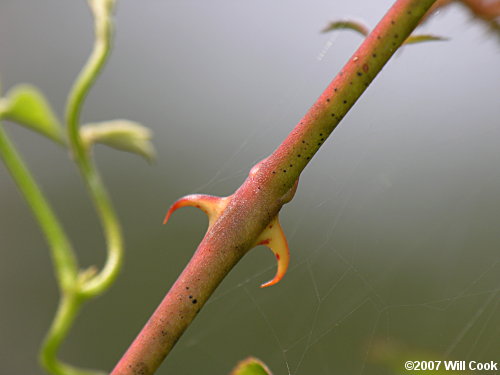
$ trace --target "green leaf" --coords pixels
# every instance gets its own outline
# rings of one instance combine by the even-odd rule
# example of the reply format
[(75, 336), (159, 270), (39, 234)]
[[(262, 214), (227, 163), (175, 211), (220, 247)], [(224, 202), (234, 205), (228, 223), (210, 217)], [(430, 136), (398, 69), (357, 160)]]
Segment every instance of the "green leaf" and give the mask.
[(369, 29), (362, 23), (358, 21), (348, 20), (342, 21), (336, 21), (332, 22), (326, 27), (321, 31), (324, 33), (336, 30), (352, 30), (357, 32), (366, 37), (369, 33)]
[(406, 40), (404, 43), (405, 45), (409, 44), (413, 44), (430, 41), (443, 41), (450, 40), (447, 38), (433, 35), (429, 34), (420, 34), (418, 35), (410, 35)]
[(104, 144), (119, 150), (135, 153), (141, 155), (149, 161), (153, 161), (155, 154), (154, 147), (150, 141), (151, 137), (151, 131), (142, 125), (132, 121), (120, 119), (98, 123), (86, 124), (80, 128), (80, 135), (85, 146), (88, 150), (95, 143), (99, 143)]
[(5, 97), (0, 100), (0, 116), (1, 118), (15, 122), (44, 135), (59, 143), (64, 144), (64, 140), (63, 131), (61, 126), (53, 112), (49, 104), (40, 91), (36, 88), (30, 85), (17, 85), (10, 90)]
[(253, 357), (250, 357), (246, 359), (238, 363), (238, 364), (233, 370), (230, 375), (272, 375), (271, 371), (268, 368), (263, 362), (258, 359)]
[[(331, 22), (327, 27), (322, 30), (323, 33), (332, 31), (337, 30), (352, 30), (357, 32), (366, 37), (369, 33), (369, 29), (365, 25), (358, 21), (348, 20), (340, 21)], [(444, 41), (449, 39), (447, 38), (433, 35), (429, 34), (420, 34), (418, 35), (412, 35), (407, 38), (404, 44), (413, 44), (430, 41)]]

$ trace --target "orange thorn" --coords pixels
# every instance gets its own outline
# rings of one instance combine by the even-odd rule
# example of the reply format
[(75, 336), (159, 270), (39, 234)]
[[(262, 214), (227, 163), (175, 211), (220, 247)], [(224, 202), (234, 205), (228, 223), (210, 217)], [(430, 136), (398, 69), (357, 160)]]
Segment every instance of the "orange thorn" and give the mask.
[(277, 271), (275, 277), (271, 280), (259, 286), (262, 288), (276, 284), (282, 279), (286, 272), (289, 264), (289, 250), (287, 241), (285, 235), (279, 222), (278, 216), (276, 216), (264, 230), (260, 235), (255, 245), (266, 245), (274, 253), (277, 260)]
[(167, 223), (171, 215), (178, 209), (182, 207), (191, 206), (196, 207), (200, 209), (208, 215), (209, 221), (209, 227), (212, 225), (226, 206), (228, 202), (228, 197), (223, 198), (214, 196), (197, 194), (193, 194), (181, 198), (174, 203), (169, 209), (164, 219), (163, 224)]

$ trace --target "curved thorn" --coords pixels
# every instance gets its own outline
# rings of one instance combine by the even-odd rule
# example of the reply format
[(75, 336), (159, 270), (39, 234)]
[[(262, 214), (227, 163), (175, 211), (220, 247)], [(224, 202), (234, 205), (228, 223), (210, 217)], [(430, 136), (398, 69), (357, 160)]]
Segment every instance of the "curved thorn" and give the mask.
[(271, 280), (261, 285), (261, 288), (267, 287), (278, 283), (284, 276), (288, 267), (289, 261), (289, 250), (287, 240), (280, 224), (278, 216), (276, 216), (264, 230), (259, 237), (255, 245), (265, 245), (275, 254), (277, 261), (277, 271), (275, 277)]
[(208, 215), (209, 221), (209, 227), (217, 219), (221, 212), (227, 204), (227, 197), (222, 198), (214, 196), (198, 194), (193, 194), (181, 198), (174, 203), (169, 209), (164, 219), (163, 224), (167, 223), (171, 215), (178, 209), (182, 207), (191, 206), (196, 207), (200, 209)]

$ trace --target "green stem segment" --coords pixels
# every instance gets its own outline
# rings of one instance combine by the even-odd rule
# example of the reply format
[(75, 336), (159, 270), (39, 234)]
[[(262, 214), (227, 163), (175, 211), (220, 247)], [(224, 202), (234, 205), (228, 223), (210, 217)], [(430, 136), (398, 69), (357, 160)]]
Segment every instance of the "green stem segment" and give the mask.
[(68, 127), (68, 136), (75, 160), (87, 185), (103, 227), (107, 245), (107, 259), (102, 271), (94, 277), (83, 284), (81, 294), (87, 297), (98, 295), (110, 286), (118, 274), (123, 259), (123, 242), (121, 229), (118, 219), (112, 206), (111, 201), (92, 159), (82, 142), (79, 129), (80, 121), (79, 121), (84, 101), (89, 91), (102, 69), (109, 55), (112, 40), (113, 26), (111, 17), (114, 5), (114, 0), (89, 0), (89, 4), (94, 15), (95, 25), (95, 42), (93, 50), (86, 64), (77, 79), (69, 96), (66, 111), (66, 119)]
[(82, 304), (86, 299), (102, 293), (115, 279), (122, 263), (123, 243), (120, 226), (108, 195), (90, 156), (81, 141), (79, 130), (79, 120), (84, 100), (107, 59), (111, 47), (112, 29), (111, 15), (115, 0), (88, 0), (95, 17), (95, 43), (91, 56), (77, 79), (69, 97), (67, 108), (67, 121), (70, 146), (75, 158), (75, 162), (79, 166), (104, 228), (107, 245), (107, 260), (101, 272), (94, 276), (91, 269), (79, 274), (77, 263), (70, 242), (47, 201), (19, 155), (10, 141), (0, 122), (0, 154), (32, 210), (50, 246), (61, 294), (61, 298), (56, 315), (43, 344), (40, 356), (41, 362), (46, 370), (55, 375), (101, 375), (101, 372), (79, 369), (60, 362), (57, 358), (59, 348), (73, 323)]
[(75, 256), (69, 240), (46, 199), (20, 156), (6, 134), (2, 124), (0, 122), (0, 154), (4, 162), (35, 216), (49, 245), (51, 252), (61, 292), (71, 289), (75, 284), (77, 277), (78, 269)]
[(57, 310), (56, 315), (46, 336), (40, 354), (40, 360), (44, 368), (49, 372), (55, 375), (98, 375), (98, 372), (78, 369), (60, 362), (57, 358), (57, 353), (73, 322), (84, 299), (79, 290), (81, 286), (78, 276), (78, 266), (70, 243), (61, 225), (31, 174), (5, 132), (1, 123), (0, 125), (0, 155), (31, 209), (45, 236), (51, 251), (61, 296), (60, 303)]
[(253, 245), (264, 228), (278, 213), (301, 172), (326, 139), (398, 48), (413, 31), (435, 0), (397, 0), (392, 7), (300, 122), (273, 154), (256, 165), (242, 186), (235, 192), (226, 208), (215, 223), (210, 227), (191, 260), (132, 344), (113, 370), (111, 375), (148, 375), (153, 374), (225, 276)]
[(40, 360), (43, 366), (54, 375), (106, 375), (102, 372), (91, 370), (86, 370), (73, 367), (58, 360), (57, 355), (60, 345), (63, 342), (73, 323), (84, 300), (78, 293), (74, 292), (62, 293), (56, 315), (49, 330), (50, 334), (45, 339), (42, 350), (40, 354)]

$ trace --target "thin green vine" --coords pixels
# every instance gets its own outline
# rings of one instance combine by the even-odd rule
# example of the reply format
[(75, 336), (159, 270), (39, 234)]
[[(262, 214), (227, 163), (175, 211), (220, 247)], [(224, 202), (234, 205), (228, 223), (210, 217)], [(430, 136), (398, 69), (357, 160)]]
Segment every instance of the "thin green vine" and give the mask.
[(72, 289), (76, 282), (78, 269), (76, 259), (70, 242), (57, 218), (36, 182), (29, 171), (22, 159), (9, 139), (1, 123), (0, 124), (0, 154), (5, 164), (32, 210), (40, 226), (49, 245), (55, 267), (59, 285), (62, 292)]
[[(98, 274), (93, 268), (79, 272), (76, 258), (69, 240), (46, 198), (0, 124), (0, 155), (31, 209), (47, 240), (51, 251), (61, 296), (56, 314), (43, 343), (40, 353), (40, 362), (47, 372), (56, 375), (103, 375), (103, 372), (76, 368), (60, 361), (57, 356), (60, 347), (67, 335), (82, 305), (87, 299), (97, 296), (109, 287), (115, 279), (122, 263), (123, 251), (123, 237), (119, 223), (111, 202), (90, 154), (89, 143), (81, 138), (80, 117), (85, 99), (92, 85), (95, 81), (107, 59), (111, 48), (112, 32), (112, 22), (111, 17), (115, 4), (115, 0), (88, 0), (95, 22), (95, 40), (92, 53), (77, 79), (69, 95), (66, 110), (67, 129), (70, 149), (85, 181), (103, 227), (107, 248), (107, 257), (105, 265)], [(25, 89), (24, 105), (40, 105), (30, 89)], [(131, 141), (139, 131), (136, 124), (130, 132), (130, 124), (121, 126)], [(5, 99), (0, 108), (0, 121), (4, 116), (8, 119)], [(40, 132), (39, 123), (30, 123), (29, 126)], [(30, 108), (21, 109), (28, 112)]]
[(69, 96), (66, 111), (66, 117), (70, 147), (74, 155), (75, 161), (78, 166), (87, 185), (103, 226), (107, 247), (107, 259), (102, 271), (82, 284), (82, 294), (88, 297), (98, 295), (108, 288), (117, 276), (123, 257), (123, 243), (121, 229), (110, 199), (89, 153), (82, 141), (80, 134), (80, 116), (85, 99), (92, 85), (95, 81), (107, 59), (111, 46), (113, 27), (111, 17), (115, 3), (115, 0), (88, 0), (94, 16), (95, 26), (95, 41), (93, 50), (86, 64), (77, 78)]
[(58, 360), (57, 353), (61, 344), (67, 335), (75, 319), (84, 298), (81, 291), (82, 272), (79, 278), (77, 262), (69, 240), (48, 202), (20, 156), (6, 134), (2, 124), (0, 124), (0, 155), (31, 209), (41, 228), (51, 251), (61, 296), (55, 317), (48, 331), (40, 352), (40, 361), (45, 369), (49, 372), (56, 375), (100, 375), (101, 372), (77, 369)]
[(92, 270), (80, 273), (75, 290), (62, 295), (57, 313), (43, 346), (41, 354), (41, 359), (44, 366), (49, 372), (59, 375), (77, 375), (98, 374), (94, 371), (82, 370), (60, 363), (57, 359), (57, 352), (71, 325), (83, 301), (87, 298), (93, 297), (101, 293), (109, 287), (117, 276), (123, 258), (123, 241), (120, 226), (108, 195), (87, 148), (83, 146), (80, 134), (79, 120), (85, 98), (101, 70), (109, 54), (111, 45), (112, 29), (111, 15), (114, 4), (114, 0), (89, 0), (89, 4), (94, 16), (95, 24), (95, 40), (92, 53), (70, 92), (66, 110), (66, 118), (69, 142), (76, 163), (80, 169), (102, 223), (107, 243), (107, 259), (104, 267), (96, 276), (92, 275)]

